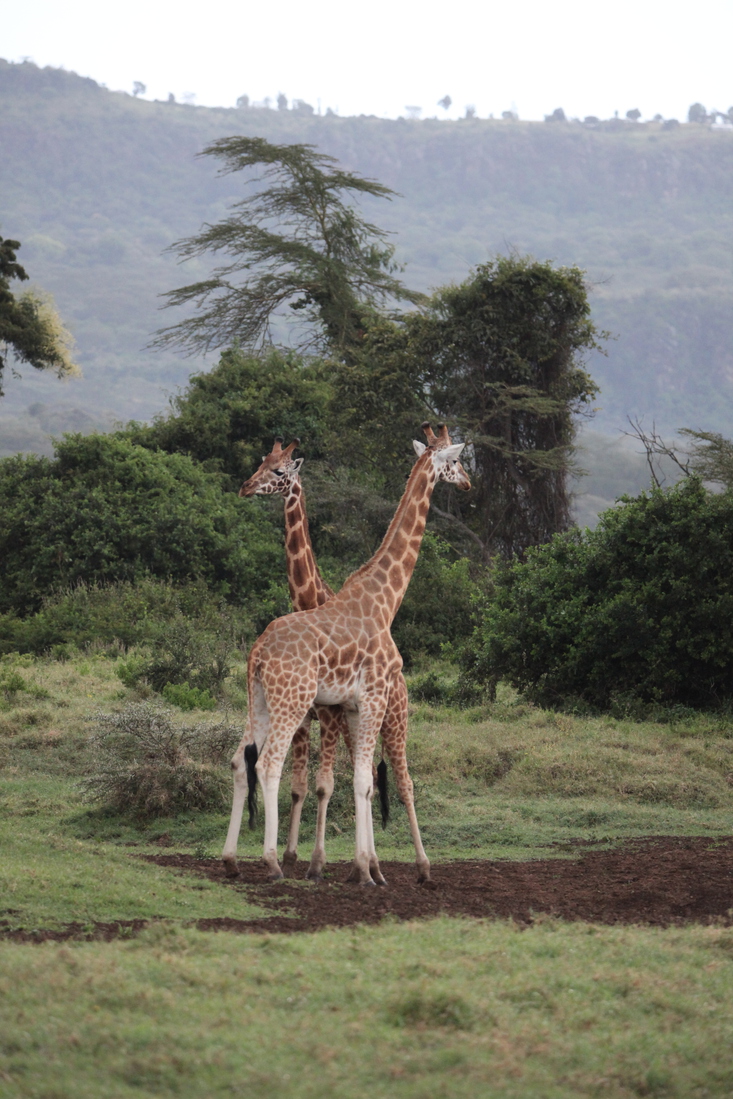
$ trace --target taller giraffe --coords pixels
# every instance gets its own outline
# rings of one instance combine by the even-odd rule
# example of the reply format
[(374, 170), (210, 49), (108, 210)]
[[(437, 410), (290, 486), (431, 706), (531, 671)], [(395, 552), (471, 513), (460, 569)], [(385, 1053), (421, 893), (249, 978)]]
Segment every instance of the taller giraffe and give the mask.
[(285, 755), (295, 733), (314, 703), (343, 706), (347, 714), (354, 752), (354, 781), (356, 834), (354, 872), (361, 884), (374, 884), (382, 878), (374, 844), (371, 813), (373, 752), (395, 680), (403, 664), (390, 633), (390, 626), (401, 603), (417, 559), (433, 490), (439, 479), (469, 490), (469, 478), (458, 460), (464, 444), (452, 445), (445, 426), (437, 438), (425, 423), (428, 445), (414, 443), (418, 456), (398, 508), (381, 545), (371, 560), (348, 579), (341, 591), (315, 610), (288, 615), (271, 623), (255, 643), (248, 659), (249, 705), (247, 731), (231, 762), (234, 773), (234, 797), (230, 825), (223, 853), (224, 862), (236, 873), (236, 847), (247, 790), (246, 748), (252, 744), (259, 754), (256, 766), (263, 793), (265, 812), (265, 837), (263, 859), (273, 880), (282, 877), (276, 850), (278, 814), (277, 795)]
[[(241, 497), (278, 494), (284, 497), (286, 562), (289, 587), (294, 610), (309, 610), (327, 601), (334, 593), (320, 575), (310, 538), (304, 491), (299, 476), (302, 459), (293, 459), (293, 452), (300, 442), (296, 440), (283, 450), (281, 439), (276, 439), (271, 453), (263, 458), (260, 467), (242, 486), (239, 493)], [(415, 850), (419, 883), (430, 882), (430, 864), (422, 844), (414, 803), (414, 789), (407, 765), (406, 750), (408, 709), (407, 688), (401, 671), (391, 691), (381, 731), (383, 747), (392, 766), (399, 795), (406, 809)], [(334, 788), (333, 770), (339, 735), (343, 735), (351, 754), (347, 720), (340, 707), (315, 707), (321, 726), (321, 752), (316, 784), (318, 803), (316, 842), (307, 877), (318, 881), (325, 863), (325, 830), (328, 804)], [(283, 857), (283, 869), (287, 877), (297, 859), (298, 828), (307, 787), (310, 713), (293, 738), (292, 802), (287, 844)]]

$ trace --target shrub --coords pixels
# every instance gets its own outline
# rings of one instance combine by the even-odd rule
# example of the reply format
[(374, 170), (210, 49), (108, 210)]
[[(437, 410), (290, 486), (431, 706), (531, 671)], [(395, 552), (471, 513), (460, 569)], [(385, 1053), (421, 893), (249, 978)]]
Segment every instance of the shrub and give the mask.
[(80, 583), (136, 582), (147, 576), (184, 583), (196, 578), (230, 602), (250, 603), (259, 615), (259, 602), (268, 600), (269, 589), (280, 584), (284, 571), (281, 536), (259, 502), (244, 510), (233, 493), (222, 491), (222, 476), (207, 472), (187, 456), (148, 450), (116, 435), (70, 436), (56, 444), (56, 459), (17, 456), (0, 461), (0, 611), (24, 616), (39, 609), (46, 595)]
[(538, 701), (551, 705), (579, 702), (608, 708), (617, 699), (627, 711), (631, 698), (646, 703), (713, 707), (729, 704), (733, 696), (733, 494), (709, 495), (698, 481), (690, 478), (667, 491), (655, 490), (605, 512), (596, 531), (556, 536), (552, 542), (529, 552), (526, 562), (500, 567), (465, 655), (466, 678), (485, 685), (503, 677)]
[(4, 693), (6, 697), (12, 698), (19, 692), (27, 690), (28, 685), (22, 675), (13, 669), (9, 669), (0, 671), (0, 690)]
[(117, 714), (96, 713), (93, 720), (98, 729), (90, 738), (92, 757), (88, 773), (79, 785), (87, 800), (99, 802), (116, 811), (142, 819), (194, 810), (205, 811), (223, 809), (231, 794), (230, 770), (223, 766), (241, 737), (241, 730), (224, 722), (181, 727), (173, 725), (170, 712), (145, 703), (136, 703)]
[(454, 644), (463, 640), (470, 631), (472, 604), (476, 586), (470, 575), (468, 561), (464, 558), (456, 559), (456, 554), (447, 543), (437, 536), (427, 533), (424, 537), (415, 570), (403, 602), (393, 624), (392, 633), (406, 666), (410, 667), (419, 654), (439, 656)]
[(474, 705), (482, 701), (487, 701), (485, 689), (477, 684), (466, 680), (463, 675), (456, 680), (448, 680), (435, 671), (429, 671), (414, 678), (408, 683), (408, 692), (411, 701), (422, 702), (436, 705), (466, 707)]
[(158, 692), (163, 692), (166, 687), (186, 684), (187, 688), (206, 693), (210, 697), (210, 691), (219, 689), (231, 669), (231, 661), (240, 641), (231, 618), (223, 608), (214, 621), (191, 620), (180, 613), (154, 638), (151, 655), (146, 657), (139, 654), (132, 655), (118, 667), (117, 674), (126, 686), (132, 687), (144, 680)]
[(168, 683), (163, 687), (162, 694), (164, 698), (169, 704), (174, 705), (184, 710), (189, 711), (196, 709), (207, 710), (214, 710), (216, 706), (216, 701), (209, 691), (191, 687), (187, 683), (177, 684)]
[[(189, 630), (200, 636), (208, 635), (212, 646), (224, 634), (232, 646), (246, 645), (255, 638), (255, 626), (247, 609), (229, 606), (200, 581), (180, 585), (145, 577), (141, 581), (107, 585), (82, 583), (46, 598), (39, 612), (24, 619), (11, 615), (0, 616), (0, 651), (47, 652), (57, 660), (67, 659), (91, 644), (104, 645), (115, 655), (129, 646), (154, 643), (164, 636), (184, 618), (189, 624)], [(131, 655), (117, 670), (125, 685), (132, 686), (140, 677), (144, 657)]]

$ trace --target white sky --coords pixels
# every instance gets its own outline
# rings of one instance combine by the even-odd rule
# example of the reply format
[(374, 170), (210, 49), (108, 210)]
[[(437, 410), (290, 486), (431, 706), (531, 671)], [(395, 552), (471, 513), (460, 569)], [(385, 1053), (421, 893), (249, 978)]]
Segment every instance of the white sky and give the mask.
[(447, 117), (436, 102), (448, 93), (454, 101), (448, 117), (459, 117), (471, 103), (482, 118), (515, 107), (522, 118), (539, 119), (561, 105), (569, 117), (593, 114), (605, 118), (638, 106), (644, 118), (657, 114), (684, 119), (691, 102), (726, 111), (733, 103), (733, 0), (705, 0), (693, 5), (666, 0), (620, 0), (609, 4), (583, 0), (458, 0), (431, 5), (403, 0), (309, 0), (215, 0), (203, 5), (185, 0), (0, 0), (0, 57), (16, 62), (26, 56), (39, 65), (63, 66), (115, 89), (131, 91), (135, 79), (147, 85), (146, 99), (194, 93), (196, 104), (230, 106), (245, 92), (254, 101), (283, 94), (341, 112), (396, 117), (409, 105), (421, 106), (423, 115)]

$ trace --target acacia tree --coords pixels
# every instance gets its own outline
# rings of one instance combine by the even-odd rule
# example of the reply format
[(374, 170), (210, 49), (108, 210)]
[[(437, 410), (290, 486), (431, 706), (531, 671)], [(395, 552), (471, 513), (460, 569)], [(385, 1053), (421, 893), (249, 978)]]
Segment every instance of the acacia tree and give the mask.
[(183, 345), (191, 354), (237, 343), (253, 349), (268, 340), (271, 317), (277, 313), (294, 312), (312, 324), (300, 347), (312, 345), (319, 338), (338, 354), (346, 354), (358, 337), (367, 313), (391, 299), (417, 302), (423, 297), (404, 288), (384, 231), (367, 221), (345, 201), (350, 194), (390, 198), (394, 193), (388, 187), (338, 168), (334, 159), (305, 144), (274, 145), (262, 138), (231, 137), (216, 140), (200, 155), (217, 157), (222, 163), (219, 174), (265, 169), (248, 177), (256, 191), (232, 205), (230, 216), (192, 236), (175, 242), (170, 249), (183, 260), (208, 254), (223, 255), (227, 261), (214, 269), (209, 278), (166, 293), (167, 306), (196, 305), (195, 315), (159, 331), (152, 346)]
[(10, 289), (10, 280), (26, 281), (29, 277), (24, 268), (17, 262), (16, 253), (21, 246), (18, 240), (0, 238), (0, 396), (3, 395), (2, 376), (10, 352), (17, 360), (42, 370), (47, 369), (55, 370), (59, 377), (80, 373), (71, 356), (72, 340), (50, 299), (30, 289), (17, 297)]

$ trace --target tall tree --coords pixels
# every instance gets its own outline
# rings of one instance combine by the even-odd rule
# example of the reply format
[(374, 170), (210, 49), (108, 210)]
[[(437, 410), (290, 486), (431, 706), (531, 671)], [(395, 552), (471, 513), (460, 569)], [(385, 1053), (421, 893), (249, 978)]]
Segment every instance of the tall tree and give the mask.
[(226, 346), (236, 341), (245, 347), (256, 347), (267, 340), (271, 318), (279, 312), (295, 313), (311, 324), (298, 346), (302, 348), (322, 341), (338, 354), (345, 354), (358, 339), (367, 314), (391, 299), (417, 302), (422, 296), (408, 290), (397, 277), (392, 246), (386, 243), (387, 233), (365, 220), (344, 198), (351, 194), (390, 198), (394, 192), (384, 185), (337, 168), (335, 160), (304, 144), (274, 145), (262, 138), (228, 137), (216, 141), (201, 154), (218, 158), (222, 163), (220, 174), (264, 169), (259, 176), (250, 173), (248, 181), (257, 185), (255, 192), (234, 204), (227, 218), (173, 244), (170, 249), (184, 260), (208, 254), (223, 254), (229, 260), (214, 270), (210, 278), (167, 292), (168, 306), (196, 304), (196, 314), (159, 332), (153, 346), (181, 345), (192, 353)]
[(421, 368), (431, 404), (472, 443), (476, 485), (470, 507), (451, 497), (450, 506), (477, 534), (487, 554), (522, 555), (529, 546), (539, 544), (570, 525), (570, 499), (568, 485), (577, 415), (593, 398), (598, 388), (583, 367), (583, 353), (598, 346), (599, 334), (592, 323), (583, 274), (578, 268), (559, 268), (527, 258), (504, 257), (478, 267), (473, 277), (462, 284), (438, 291), (427, 311), (407, 318), (411, 357)]
[(462, 284), (439, 290), (424, 309), (410, 313), (395, 323), (382, 318), (370, 327), (354, 363), (341, 363), (334, 372), (335, 407), (351, 429), (361, 428), (360, 444), (378, 464), (387, 449), (397, 447), (406, 453), (405, 439), (419, 414), (446, 419), (471, 446), (473, 492), (463, 501), (449, 491), (436, 495), (432, 513), (452, 521), (446, 532), (454, 540), (457, 528), (463, 531), (463, 545), (485, 559), (497, 553), (510, 556), (545, 541), (571, 524), (568, 482), (577, 415), (592, 399), (598, 389), (583, 367), (583, 352), (596, 347), (601, 336), (592, 323), (582, 272), (576, 268), (557, 268), (525, 258), (505, 257), (478, 267), (472, 277)]
[(0, 396), (2, 396), (2, 375), (10, 353), (16, 360), (42, 370), (54, 370), (59, 377), (80, 374), (71, 357), (72, 338), (64, 326), (50, 298), (30, 289), (16, 297), (10, 288), (11, 280), (27, 281), (29, 277), (24, 268), (17, 262), (16, 256), (20, 241), (0, 238)]

